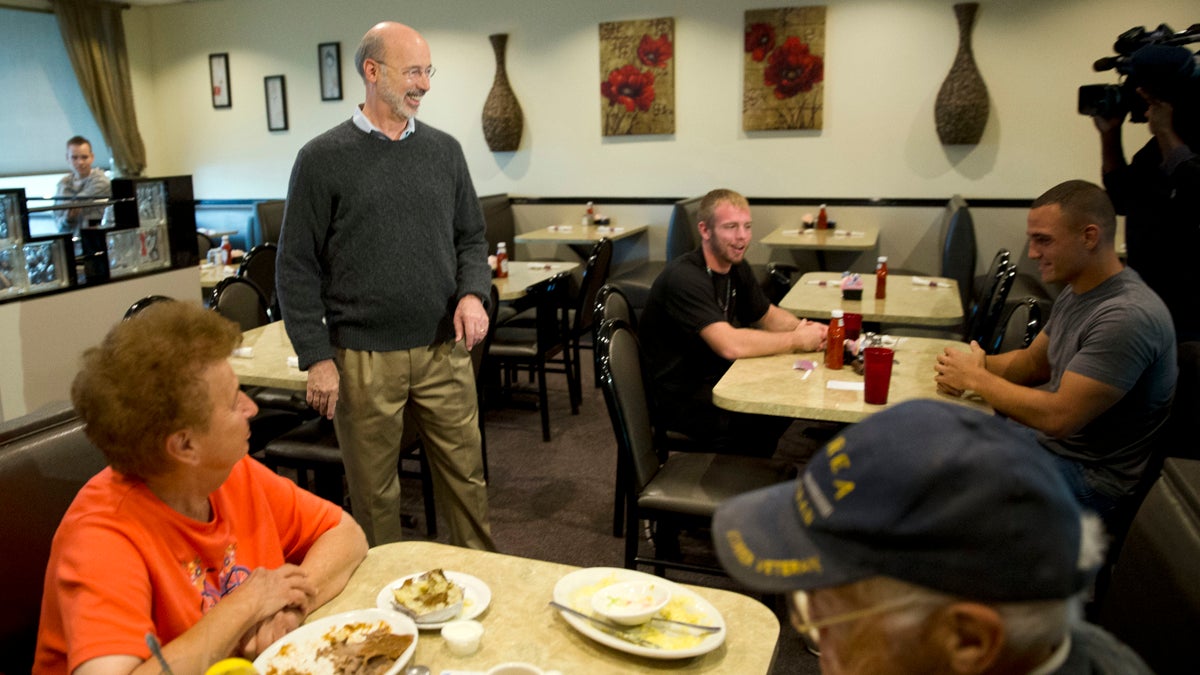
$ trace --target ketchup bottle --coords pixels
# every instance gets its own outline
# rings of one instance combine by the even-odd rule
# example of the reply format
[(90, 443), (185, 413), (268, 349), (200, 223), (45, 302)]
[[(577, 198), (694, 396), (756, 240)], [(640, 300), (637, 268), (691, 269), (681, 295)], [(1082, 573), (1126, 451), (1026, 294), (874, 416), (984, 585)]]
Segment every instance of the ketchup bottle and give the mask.
[(843, 368), (845, 334), (844, 327), (843, 310), (837, 309), (831, 311), (831, 319), (827, 334), (827, 343), (825, 359), (825, 366), (829, 369), (839, 370)]
[(823, 230), (828, 229), (828, 222), (826, 209), (826, 205), (822, 204), (820, 207), (816, 227), (816, 229)]
[(223, 264), (228, 265), (232, 264), (232, 246), (228, 236), (224, 235), (221, 242), (220, 247), (222, 250)]
[(877, 264), (875, 272), (876, 279), (875, 299), (886, 299), (886, 287), (888, 271), (887, 262), (887, 256), (879, 256), (877, 259)]
[(496, 274), (497, 278), (507, 278), (509, 273), (509, 264), (507, 251), (505, 242), (499, 242), (497, 246), (496, 259)]

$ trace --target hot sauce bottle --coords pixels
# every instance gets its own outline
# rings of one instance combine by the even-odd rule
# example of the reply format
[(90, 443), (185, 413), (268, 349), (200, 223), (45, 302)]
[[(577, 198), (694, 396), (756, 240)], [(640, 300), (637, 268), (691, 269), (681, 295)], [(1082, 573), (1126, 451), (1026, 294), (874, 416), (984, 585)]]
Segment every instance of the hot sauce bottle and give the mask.
[(845, 337), (844, 324), (844, 310), (836, 309), (831, 311), (831, 319), (827, 334), (827, 342), (825, 358), (825, 366), (829, 369), (839, 370), (843, 368), (844, 354), (844, 341)]
[(876, 279), (875, 299), (886, 299), (886, 287), (888, 271), (887, 262), (887, 256), (879, 256), (877, 259), (877, 264), (875, 272)]
[(505, 242), (499, 242), (497, 246), (496, 261), (496, 274), (497, 278), (507, 278), (509, 270), (509, 262)]
[(828, 228), (828, 223), (826, 205), (823, 203), (820, 207), (816, 227), (815, 229), (824, 230)]

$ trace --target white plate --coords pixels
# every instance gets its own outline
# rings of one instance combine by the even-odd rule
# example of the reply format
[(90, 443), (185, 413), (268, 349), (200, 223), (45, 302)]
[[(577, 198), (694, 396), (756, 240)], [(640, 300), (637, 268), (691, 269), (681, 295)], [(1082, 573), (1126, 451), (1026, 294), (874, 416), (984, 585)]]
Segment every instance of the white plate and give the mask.
[[(419, 623), (415, 625), (422, 630), (430, 630), (439, 629), (451, 621), (473, 619), (480, 615), (490, 604), (492, 594), (487, 584), (478, 578), (468, 574), (444, 569), (444, 576), (450, 581), (464, 588), (463, 609), (459, 615), (443, 622)], [(416, 573), (395, 580), (387, 584), (377, 595), (376, 606), (380, 609), (401, 613), (395, 606), (392, 590), (402, 585), (406, 580), (417, 577), (424, 573)]]
[(694, 634), (686, 628), (674, 629), (665, 624), (651, 622), (630, 630), (632, 635), (664, 645), (660, 648), (643, 646), (626, 641), (604, 632), (589, 622), (564, 612), (559, 612), (563, 619), (584, 635), (600, 643), (623, 652), (656, 659), (672, 659), (687, 658), (707, 653), (723, 644), (726, 634), (725, 622), (719, 611), (707, 601), (687, 588), (653, 575), (621, 568), (598, 567), (578, 570), (565, 576), (556, 583), (553, 593), (554, 601), (589, 615), (594, 614), (590, 602), (596, 590), (612, 584), (627, 581), (648, 581), (669, 587), (673, 598), (658, 616), (709, 626), (719, 626), (720, 630), (714, 633)]
[[(317, 674), (334, 672), (332, 664), (324, 660), (316, 660), (315, 655), (318, 649), (328, 644), (324, 637), (330, 630), (348, 624), (363, 623), (375, 626), (382, 622), (389, 626), (392, 632), (398, 635), (411, 635), (413, 640), (410, 646), (384, 675), (398, 675), (414, 655), (418, 639), (417, 625), (408, 617), (399, 613), (372, 608), (346, 612), (319, 619), (298, 628), (271, 645), (253, 662), (258, 673), (266, 673), (273, 665), (283, 673), (287, 665), (294, 665), (302, 672)], [(285, 661), (277, 656), (285, 645), (291, 645), (292, 660)]]

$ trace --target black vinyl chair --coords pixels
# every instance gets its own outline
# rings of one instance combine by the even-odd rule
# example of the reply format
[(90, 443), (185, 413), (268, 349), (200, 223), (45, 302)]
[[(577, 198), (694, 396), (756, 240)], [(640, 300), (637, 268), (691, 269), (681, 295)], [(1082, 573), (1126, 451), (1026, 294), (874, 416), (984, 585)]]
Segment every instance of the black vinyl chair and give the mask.
[[(586, 263), (575, 305), (568, 313), (570, 328), (568, 335), (571, 348), (576, 389), (573, 393), (577, 405), (582, 404), (581, 381), (581, 349), (594, 349), (594, 341), (590, 340), (595, 328), (594, 323), (596, 299), (600, 290), (608, 280), (613, 254), (613, 242), (607, 238), (602, 238), (593, 248)], [(597, 373), (594, 384), (599, 387), (599, 378)], [(584, 337), (590, 338), (586, 345), (583, 341)]]
[(681, 255), (695, 249), (699, 244), (699, 236), (697, 230), (697, 216), (702, 196), (675, 201), (668, 225), (665, 256), (665, 260), (650, 260), (612, 276), (612, 282), (621, 289), (628, 299), (635, 312), (640, 313), (648, 301), (650, 288), (655, 280), (662, 272), (668, 262)]
[(985, 318), (982, 313), (996, 291), (1004, 272), (1011, 264), (1011, 254), (1008, 249), (1002, 248), (995, 254), (989, 267), (983, 278), (983, 282), (978, 291), (972, 288), (972, 296), (968, 310), (964, 313), (963, 336), (969, 340), (971, 335), (977, 335), (981, 324)]
[[(568, 336), (571, 330), (568, 320), (571, 274), (562, 273), (528, 288), (524, 300), (536, 307), (534, 327), (501, 325), (497, 327), (493, 340), (488, 349), (487, 360), (502, 377), (501, 390), (509, 398), (514, 392), (517, 371), (528, 370), (537, 378), (537, 393), (544, 442), (550, 440), (548, 393), (546, 378), (547, 372), (562, 372), (566, 375), (572, 414), (578, 414), (578, 406), (574, 391), (578, 391)], [(550, 368), (547, 363), (557, 354), (562, 354), (563, 369)]]
[(1196, 561), (1200, 559), (1200, 461), (1169, 457), (1164, 463), (1161, 475), (1147, 494), (1132, 521), (1111, 571), (1105, 591), (1099, 599), (1096, 622), (1132, 648), (1160, 675), (1200, 673), (1200, 653), (1192, 647), (1200, 621), (1200, 584), (1196, 583)]
[(226, 318), (238, 324), (243, 332), (270, 323), (270, 317), (266, 301), (258, 287), (247, 279), (235, 276), (223, 279), (213, 290), (210, 303), (212, 308)]
[(149, 295), (136, 301), (128, 308), (123, 317), (123, 320), (128, 320), (134, 317), (143, 310), (151, 305), (161, 302), (168, 301), (174, 301), (175, 299), (168, 296), (158, 295)]
[[(727, 498), (794, 478), (797, 472), (795, 465), (777, 460), (709, 453), (673, 453), (662, 457), (655, 446), (637, 339), (625, 321), (604, 321), (600, 329), (597, 349), (600, 353), (603, 389), (616, 439), (617, 451), (622, 454), (630, 467), (626, 506), (624, 567), (635, 569), (639, 564), (652, 565), (658, 575), (668, 568), (723, 575), (719, 565), (684, 561), (678, 552), (678, 531), (685, 526), (709, 527), (715, 507)], [(654, 554), (647, 556), (639, 555), (640, 531), (639, 523), (643, 520), (651, 521)]]
[(999, 323), (990, 345), (986, 349), (991, 355), (1028, 347), (1040, 331), (1043, 324), (1042, 309), (1038, 299), (1030, 296), (1009, 305)]
[[(282, 466), (295, 471), (297, 485), (339, 505), (344, 505), (345, 498), (343, 483), (345, 472), (341, 451), (332, 422), (323, 417), (317, 417), (306, 422), (266, 444), (263, 454), (263, 463), (277, 473)], [(427, 537), (437, 537), (436, 507), (431, 470), (424, 454), (423, 442), (415, 419), (406, 414), (397, 471), (401, 477), (415, 477), (421, 480)], [(420, 466), (415, 470), (405, 468), (404, 461), (417, 461)]]
[(977, 247), (972, 217), (965, 201), (956, 196), (951, 203), (952, 209), (943, 244), (941, 263), (941, 276), (957, 281), (964, 312), (968, 310), (970, 305), (977, 257)]
[(278, 246), (272, 243), (265, 243), (254, 247), (245, 255), (238, 269), (237, 276), (246, 279), (254, 284), (262, 294), (267, 304), (269, 317), (273, 321), (281, 318), (276, 290), (276, 261)]
[[(600, 290), (597, 296), (594, 314), (593, 346), (598, 345), (600, 341), (600, 328), (605, 322), (620, 320), (625, 322), (636, 335), (636, 314), (620, 287), (613, 284), (606, 284)], [(613, 523), (612, 528), (613, 536), (618, 537), (623, 535), (625, 511), (625, 487), (628, 481), (628, 467), (623, 454), (618, 453), (615, 476)], [(594, 369), (598, 382), (601, 374), (600, 352), (594, 349)]]
[(1007, 299), (1017, 273), (1015, 266), (1005, 264), (997, 276), (995, 285), (990, 296), (981, 300), (980, 308), (976, 312), (965, 336), (966, 341), (976, 341), (986, 350), (993, 349), (987, 353), (995, 353), (994, 348), (995, 337), (1001, 318), (1004, 313)]
[(282, 227), (286, 201), (282, 200), (266, 200), (255, 203), (255, 214), (259, 231), (259, 243), (265, 243), (278, 244)]
[(206, 258), (208, 251), (216, 247), (216, 242), (205, 233), (197, 231), (197, 240), (198, 256), (199, 260), (203, 262)]

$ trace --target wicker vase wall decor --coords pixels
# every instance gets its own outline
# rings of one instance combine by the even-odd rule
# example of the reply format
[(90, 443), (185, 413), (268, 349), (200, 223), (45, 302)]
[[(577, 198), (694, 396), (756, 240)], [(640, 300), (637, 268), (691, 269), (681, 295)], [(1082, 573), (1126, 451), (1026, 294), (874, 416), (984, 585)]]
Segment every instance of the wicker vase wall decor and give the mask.
[(977, 144), (982, 136), (989, 114), (989, 105), (987, 89), (973, 57), (971, 42), (971, 35), (979, 3), (962, 3), (953, 5), (958, 24), (959, 36), (958, 50), (954, 62), (938, 93), (935, 109), (936, 128), (941, 143), (946, 145), (963, 144)]
[(482, 115), (482, 125), (485, 138), (489, 148), (492, 152), (514, 151), (518, 149), (523, 130), (523, 113), (508, 80), (506, 66), (505, 52), (508, 34), (494, 34), (489, 36), (495, 56), (496, 70), (492, 87), (485, 102)]

